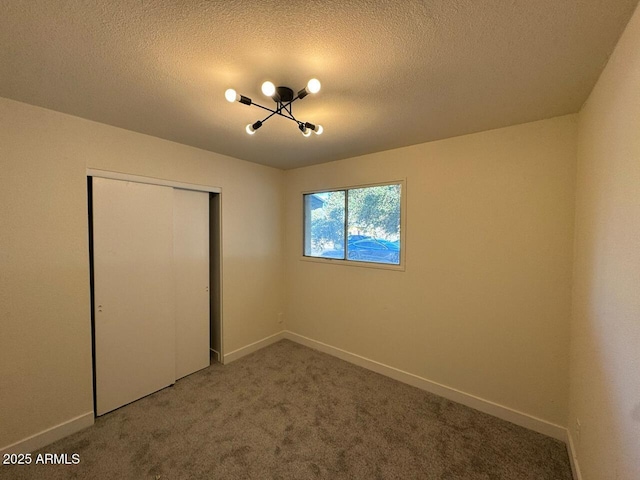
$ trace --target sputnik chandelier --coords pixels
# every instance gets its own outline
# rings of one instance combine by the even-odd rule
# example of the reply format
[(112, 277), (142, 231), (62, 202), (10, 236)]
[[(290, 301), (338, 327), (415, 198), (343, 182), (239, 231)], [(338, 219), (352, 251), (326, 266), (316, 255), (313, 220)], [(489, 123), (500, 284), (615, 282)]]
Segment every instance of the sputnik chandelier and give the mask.
[(306, 87), (300, 90), (295, 97), (292, 88), (281, 86), (276, 87), (272, 82), (267, 81), (262, 84), (262, 91), (264, 95), (272, 98), (276, 103), (276, 110), (255, 103), (249, 98), (239, 94), (233, 89), (226, 90), (225, 97), (229, 102), (233, 102), (237, 101), (246, 105), (252, 105), (271, 112), (267, 117), (252, 124), (246, 125), (246, 132), (251, 135), (262, 126), (264, 122), (273, 116), (278, 115), (291, 120), (297, 123), (299, 129), (304, 137), (309, 137), (312, 131), (318, 135), (322, 134), (324, 128), (320, 125), (315, 125), (311, 123), (301, 121), (295, 118), (292, 112), (292, 103), (299, 99), (301, 100), (309, 94), (316, 94), (322, 86), (316, 78), (309, 80)]

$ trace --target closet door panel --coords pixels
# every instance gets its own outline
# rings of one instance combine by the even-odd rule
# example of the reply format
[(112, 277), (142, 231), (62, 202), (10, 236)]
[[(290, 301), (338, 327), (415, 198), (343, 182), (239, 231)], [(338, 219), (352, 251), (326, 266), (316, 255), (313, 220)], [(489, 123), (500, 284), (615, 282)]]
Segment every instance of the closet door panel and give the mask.
[(173, 188), (100, 178), (93, 178), (93, 213), (95, 325), (96, 395), (97, 416), (103, 414), (174, 383), (175, 377), (175, 345), (173, 243)]
[(175, 283), (176, 359), (176, 379), (180, 378), (210, 365), (210, 333), (209, 256), (209, 193), (203, 192), (174, 189), (174, 255)]

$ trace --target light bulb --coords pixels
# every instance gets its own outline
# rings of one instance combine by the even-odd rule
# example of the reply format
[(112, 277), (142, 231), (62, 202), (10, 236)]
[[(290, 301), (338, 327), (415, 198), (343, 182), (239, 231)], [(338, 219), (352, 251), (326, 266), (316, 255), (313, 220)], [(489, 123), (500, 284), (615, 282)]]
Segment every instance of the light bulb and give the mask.
[(320, 125), (315, 125), (311, 123), (305, 121), (304, 126), (307, 130), (312, 131), (318, 135), (322, 134), (324, 128)]
[(311, 129), (305, 128), (306, 129), (302, 130), (302, 135), (305, 137), (309, 137), (311, 134)]
[(225, 96), (226, 100), (230, 102), (234, 102), (239, 99), (236, 91), (235, 90), (230, 88), (225, 91)]
[(262, 85), (261, 90), (262, 88), (262, 93), (266, 96), (271, 97), (273, 96), (276, 90), (275, 86), (272, 82), (268, 81), (265, 81)]
[(256, 122), (252, 124), (248, 124), (246, 127), (246, 130), (248, 134), (253, 135), (257, 129), (259, 129), (262, 125), (263, 124), (262, 121), (256, 121)]
[(320, 80), (314, 78), (310, 80), (309, 81), (306, 88), (308, 92), (314, 94), (320, 91), (321, 85)]

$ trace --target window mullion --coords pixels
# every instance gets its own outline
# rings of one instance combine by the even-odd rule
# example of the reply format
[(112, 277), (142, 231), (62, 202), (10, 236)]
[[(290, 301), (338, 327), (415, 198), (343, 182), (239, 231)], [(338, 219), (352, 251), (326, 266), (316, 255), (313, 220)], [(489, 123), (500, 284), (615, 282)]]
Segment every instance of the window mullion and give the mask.
[(343, 247), (344, 255), (344, 260), (348, 260), (348, 217), (349, 211), (348, 207), (349, 203), (348, 198), (349, 194), (349, 190), (345, 190), (345, 207), (344, 226), (343, 239), (344, 249)]

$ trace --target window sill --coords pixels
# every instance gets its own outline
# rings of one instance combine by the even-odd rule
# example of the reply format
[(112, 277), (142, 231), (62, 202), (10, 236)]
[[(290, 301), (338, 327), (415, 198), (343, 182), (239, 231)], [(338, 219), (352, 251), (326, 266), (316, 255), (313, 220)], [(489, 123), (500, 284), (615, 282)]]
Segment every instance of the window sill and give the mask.
[(370, 262), (365, 262), (357, 261), (326, 258), (304, 256), (300, 257), (301, 261), (324, 264), (327, 265), (339, 265), (352, 267), (367, 268), (396, 271), (405, 271), (405, 267), (403, 263), (398, 265)]

